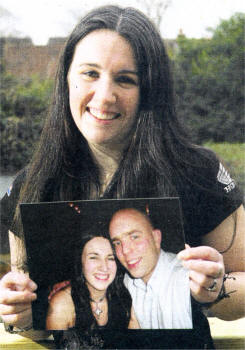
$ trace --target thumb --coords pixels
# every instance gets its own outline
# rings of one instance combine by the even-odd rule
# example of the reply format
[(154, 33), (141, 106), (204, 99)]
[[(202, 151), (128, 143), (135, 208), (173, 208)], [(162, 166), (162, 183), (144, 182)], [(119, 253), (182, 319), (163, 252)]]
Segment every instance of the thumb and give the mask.
[(18, 272), (10, 272), (5, 275), (4, 276), (1, 281), (1, 285), (3, 288), (7, 288), (14, 291), (23, 291), (27, 289), (30, 291), (35, 291), (33, 290), (37, 289), (37, 286), (26, 274)]

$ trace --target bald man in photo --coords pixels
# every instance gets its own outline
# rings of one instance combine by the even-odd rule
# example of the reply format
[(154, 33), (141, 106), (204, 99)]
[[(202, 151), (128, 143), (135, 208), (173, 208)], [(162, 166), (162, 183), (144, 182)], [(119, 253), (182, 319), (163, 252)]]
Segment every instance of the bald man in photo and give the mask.
[(125, 273), (124, 282), (130, 293), (133, 301), (133, 305), (137, 319), (142, 329), (185, 329), (192, 328), (192, 317), (190, 291), (188, 270), (183, 267), (175, 254), (167, 252), (161, 249), (162, 232), (158, 229), (153, 227), (149, 217), (138, 210), (129, 208), (120, 210), (114, 214), (110, 222), (109, 232), (117, 257), (128, 273)]

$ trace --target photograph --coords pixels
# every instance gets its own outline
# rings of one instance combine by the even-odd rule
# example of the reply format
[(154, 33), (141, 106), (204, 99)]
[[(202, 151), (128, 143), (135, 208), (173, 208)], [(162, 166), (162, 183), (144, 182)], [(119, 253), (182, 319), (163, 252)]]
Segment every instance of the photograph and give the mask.
[[(82, 330), (89, 330), (97, 326), (101, 329), (192, 329), (191, 303), (188, 271), (182, 265), (177, 256), (178, 252), (184, 249), (185, 243), (182, 218), (179, 199), (173, 198), (153, 198), (149, 199), (82, 201), (22, 204), (20, 205), (27, 255), (27, 266), (31, 279), (37, 282), (37, 300), (32, 303), (33, 329), (59, 330), (74, 328)], [(61, 243), (57, 246), (57, 239)]]

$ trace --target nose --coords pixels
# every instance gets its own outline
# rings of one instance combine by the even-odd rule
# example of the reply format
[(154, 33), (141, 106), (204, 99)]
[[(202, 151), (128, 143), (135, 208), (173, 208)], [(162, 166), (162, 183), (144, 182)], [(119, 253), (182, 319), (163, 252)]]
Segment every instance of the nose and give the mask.
[(100, 270), (103, 272), (107, 272), (108, 270), (108, 265), (106, 260), (101, 260), (100, 263)]
[(132, 245), (131, 242), (124, 241), (126, 242), (122, 242), (122, 251), (123, 255), (127, 255), (132, 249)]
[(115, 103), (117, 98), (116, 95), (116, 88), (113, 81), (108, 77), (101, 77), (96, 83), (94, 87), (94, 98), (98, 104), (98, 105), (102, 105), (111, 104)]

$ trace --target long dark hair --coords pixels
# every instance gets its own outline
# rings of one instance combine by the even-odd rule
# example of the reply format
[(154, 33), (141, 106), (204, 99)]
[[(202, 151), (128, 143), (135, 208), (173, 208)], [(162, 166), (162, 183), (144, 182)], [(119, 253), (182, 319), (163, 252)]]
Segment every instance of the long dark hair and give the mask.
[[(109, 240), (108, 235), (103, 229), (102, 225), (96, 225), (83, 234), (76, 244), (77, 248), (74, 255), (76, 260), (72, 262), (71, 289), (71, 293), (75, 308), (76, 318), (75, 326), (77, 330), (90, 331), (97, 328), (97, 323), (90, 306), (90, 295), (82, 269), (81, 258), (85, 245), (92, 239), (96, 237), (102, 237)], [(115, 330), (117, 327), (127, 329), (130, 320), (132, 301), (131, 297), (123, 282), (124, 273), (115, 256), (115, 261), (117, 265), (117, 273), (115, 278), (106, 291), (106, 295), (108, 303), (108, 317), (111, 317), (110, 321), (110, 325), (114, 324)], [(117, 320), (118, 314), (120, 318), (119, 323)]]
[[(112, 181), (113, 185), (105, 194), (108, 198), (127, 198), (157, 196), (169, 196), (178, 194), (178, 183), (185, 178), (192, 182), (192, 171), (204, 166), (209, 154), (199, 147), (191, 144), (176, 115), (173, 87), (169, 62), (162, 39), (154, 26), (144, 14), (134, 8), (122, 8), (115, 6), (105, 6), (91, 11), (86, 16), (82, 18), (69, 37), (65, 46), (64, 51), (60, 58), (52, 106), (44, 127), (39, 145), (26, 171), (26, 180), (22, 188), (19, 202), (31, 202), (61, 200), (90, 199), (91, 185), (99, 190), (99, 172), (91, 157), (87, 143), (73, 121), (69, 105), (69, 94), (67, 80), (67, 75), (73, 56), (76, 45), (79, 41), (92, 31), (100, 29), (108, 29), (116, 32), (127, 40), (132, 47), (139, 73), (140, 101), (135, 128), (131, 142), (125, 151), (118, 169)], [(18, 212), (16, 216), (18, 222)]]

